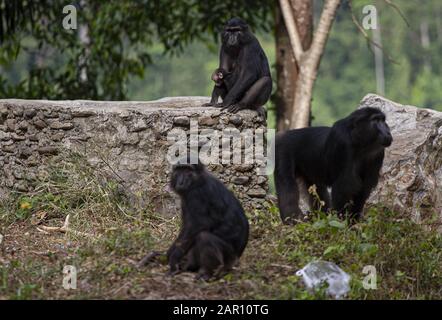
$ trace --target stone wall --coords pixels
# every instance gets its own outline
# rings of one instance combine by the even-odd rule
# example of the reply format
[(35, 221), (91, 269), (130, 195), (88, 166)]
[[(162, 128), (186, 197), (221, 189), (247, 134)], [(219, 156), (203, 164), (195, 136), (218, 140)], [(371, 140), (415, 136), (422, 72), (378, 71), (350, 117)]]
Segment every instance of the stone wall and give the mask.
[[(47, 160), (64, 149), (71, 150), (84, 154), (90, 164), (118, 180), (124, 186), (124, 190), (132, 199), (163, 213), (176, 213), (176, 197), (172, 195), (168, 187), (170, 172), (170, 165), (166, 160), (166, 155), (171, 144), (167, 139), (168, 133), (175, 128), (189, 129), (190, 122), (198, 124), (199, 130), (209, 128), (219, 130), (226, 128), (249, 129), (266, 129), (265, 121), (253, 111), (245, 110), (235, 115), (222, 112), (216, 108), (201, 107), (208, 99), (201, 97), (178, 97), (149, 102), (119, 102), (0, 100), (0, 197), (6, 197), (11, 190), (26, 193), (33, 189), (40, 171), (44, 170)], [(268, 188), (267, 176), (257, 174), (256, 165), (212, 165), (208, 168), (233, 190), (247, 209), (261, 208), (266, 200)]]

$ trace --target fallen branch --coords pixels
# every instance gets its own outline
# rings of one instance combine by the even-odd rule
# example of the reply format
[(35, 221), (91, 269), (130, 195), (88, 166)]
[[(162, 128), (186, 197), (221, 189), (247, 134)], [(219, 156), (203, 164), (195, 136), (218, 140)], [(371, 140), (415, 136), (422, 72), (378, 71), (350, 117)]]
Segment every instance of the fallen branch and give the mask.
[(293, 269), (293, 266), (279, 264), (273, 263), (271, 264), (270, 265), (270, 266), (275, 267), (286, 269), (291, 270)]
[(51, 232), (71, 233), (75, 235), (85, 236), (87, 237), (96, 238), (94, 235), (74, 230), (70, 228), (69, 227), (70, 214), (68, 214), (65, 219), (63, 226), (59, 227), (53, 227), (45, 226), (37, 227), (37, 230), (44, 233), (48, 234)]
[(50, 233), (38, 227), (36, 229), (40, 232), (47, 235), (50, 234)]

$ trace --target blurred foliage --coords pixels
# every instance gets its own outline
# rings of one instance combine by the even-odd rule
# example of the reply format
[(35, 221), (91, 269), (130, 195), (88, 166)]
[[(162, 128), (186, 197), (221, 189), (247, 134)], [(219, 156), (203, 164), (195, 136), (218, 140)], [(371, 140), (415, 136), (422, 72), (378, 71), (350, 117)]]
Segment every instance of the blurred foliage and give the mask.
[[(375, 5), (377, 9), (381, 31), (384, 56), (385, 80), (385, 96), (390, 99), (401, 103), (442, 110), (442, 92), (441, 88), (442, 62), (440, 53), (442, 49), (442, 2), (438, 0), (427, 0), (423, 2), (404, 0), (395, 0), (394, 3), (398, 6), (408, 22), (409, 26), (394, 7), (389, 6), (384, 0), (353, 0), (353, 10), (359, 22), (363, 20), (362, 8), (366, 5)], [(315, 118), (314, 124), (330, 124), (354, 110), (360, 101), (367, 93), (376, 92), (376, 83), (374, 57), (371, 47), (352, 21), (348, 8), (344, 7), (339, 10), (320, 67), (314, 91), (313, 106), (313, 114)], [(424, 24), (428, 24), (429, 47), (425, 47), (422, 42), (423, 35), (421, 29)], [(319, 12), (317, 7), (314, 15), (318, 16)]]
[[(167, 96), (184, 96), (188, 95), (203, 96), (210, 96), (213, 85), (210, 76), (214, 69), (218, 67), (218, 42), (213, 48), (206, 46), (203, 43), (197, 42), (192, 44), (181, 54), (177, 56), (165, 57), (160, 46), (158, 45), (152, 47), (152, 65), (148, 66), (148, 71), (143, 78), (134, 78), (129, 81), (129, 95), (132, 100), (152, 100)], [(274, 39), (268, 33), (262, 34), (260, 32), (257, 36), (267, 55), (271, 66), (275, 63), (275, 50)], [(273, 68), (273, 76), (276, 77), (275, 73)]]
[[(20, 18), (14, 32), (8, 32), (0, 47), (0, 97), (63, 99), (92, 99), (113, 100), (117, 99), (150, 100), (166, 96), (195, 95), (209, 95), (211, 90), (210, 73), (218, 65), (219, 31), (224, 21), (233, 16), (240, 16), (249, 22), (264, 48), (273, 67), (275, 60), (275, 49), (272, 28), (276, 1), (199, 1), (195, 0), (167, 1), (107, 1), (89, 0), (77, 1), (78, 13), (78, 26), (88, 26), (90, 42), (87, 46), (79, 40), (78, 31), (70, 31), (62, 29), (62, 1), (28, 1), (21, 2), (32, 3), (33, 24), (28, 10), (23, 10), (25, 19)], [(442, 2), (438, 0), (415, 1), (395, 0), (409, 25), (404, 20), (396, 9), (382, 0), (353, 0), (353, 11), (358, 21), (363, 20), (362, 7), (373, 3), (378, 11), (384, 55), (386, 97), (404, 104), (410, 104), (442, 110), (442, 59), (440, 53), (442, 49)], [(314, 124), (330, 124), (352, 111), (367, 93), (376, 91), (374, 58), (371, 47), (352, 21), (350, 12), (345, 1), (338, 12), (321, 64), (314, 91), (313, 106)], [(81, 63), (87, 54), (87, 81), (80, 81)], [(315, 1), (315, 22), (318, 20), (323, 1)], [(428, 28), (428, 44), (424, 41), (426, 25)], [(0, 7), (5, 7), (6, 0), (0, 0)], [(46, 10), (42, 10), (41, 3), (46, 3)]]
[[(213, 1), (183, 0), (179, 1), (149, 0), (132, 1), (128, 0), (116, 1), (84, 0), (73, 2), (77, 9), (78, 30), (65, 30), (62, 26), (62, 22), (66, 15), (62, 11), (67, 2), (59, 0), (34, 1), (28, 0), (14, 1), (0, 0), (0, 31), (1, 37), (0, 58), (0, 96), (22, 98), (73, 99), (102, 99), (106, 100), (127, 99), (127, 81), (134, 76), (142, 77), (146, 67), (151, 61), (151, 46), (160, 45), (162, 51), (170, 56), (182, 52), (190, 42), (197, 40), (208, 43), (213, 43), (223, 23), (232, 16), (239, 15), (248, 21), (254, 29), (270, 31), (273, 2), (269, 0), (241, 1), (226, 0), (221, 2)], [(22, 57), (18, 56), (22, 50), (26, 53)], [(13, 76), (4, 76), (5, 71)], [(81, 37), (80, 30), (85, 31)]]

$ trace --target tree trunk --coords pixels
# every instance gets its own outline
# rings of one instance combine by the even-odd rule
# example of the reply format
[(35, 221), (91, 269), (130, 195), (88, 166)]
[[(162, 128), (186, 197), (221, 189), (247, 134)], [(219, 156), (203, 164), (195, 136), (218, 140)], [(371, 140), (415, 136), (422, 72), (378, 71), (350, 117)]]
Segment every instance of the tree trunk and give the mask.
[[(310, 122), (311, 104), (313, 89), (322, 55), (323, 55), (328, 37), (338, 8), (340, 4), (340, 0), (326, 0), (310, 47), (307, 51), (303, 50), (302, 54), (297, 59), (300, 66), (297, 82), (294, 86), (295, 96), (293, 105), (291, 109), (290, 126), (291, 129), (303, 128), (308, 126)], [(292, 47), (297, 47), (296, 33), (296, 29), (290, 34), (293, 36)]]
[(437, 16), (436, 21), (436, 22), (437, 28), (436, 26), (437, 33), (437, 37), (440, 43), (442, 43), (442, 15), (439, 11), (436, 15)]
[(428, 54), (428, 50), (429, 50), (431, 45), (430, 40), (429, 23), (427, 17), (423, 17), (423, 19), (420, 24), (420, 32), (421, 44), (424, 50), (425, 50), (424, 61), (424, 66), (430, 69), (431, 70), (432, 69), (430, 57)]
[[(276, 108), (277, 130), (279, 131), (288, 130), (290, 123), (290, 112), (294, 102), (295, 90), (293, 90), (293, 85), (297, 80), (299, 71), (290, 42), (287, 30), (279, 6), (277, 6), (276, 15), (276, 28), (275, 32), (276, 44), (276, 61), (277, 83), (276, 101), (275, 102)], [(295, 18), (297, 27), (302, 44), (304, 50), (309, 50), (312, 41), (313, 29), (313, 0), (290, 0), (291, 6), (297, 10), (292, 10)]]

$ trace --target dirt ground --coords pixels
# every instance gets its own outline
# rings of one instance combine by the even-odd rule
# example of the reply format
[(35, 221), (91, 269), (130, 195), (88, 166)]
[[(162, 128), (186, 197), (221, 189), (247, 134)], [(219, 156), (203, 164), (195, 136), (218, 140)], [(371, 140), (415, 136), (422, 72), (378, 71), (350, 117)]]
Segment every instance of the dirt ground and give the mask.
[[(108, 204), (97, 207), (93, 201), (77, 210), (60, 212), (61, 205), (55, 210), (42, 211), (36, 202), (25, 200), (33, 205), (21, 205), (0, 218), (0, 234), (4, 235), (0, 248), (0, 299), (320, 299), (327, 298), (323, 290), (312, 292), (306, 289), (301, 278), (295, 275), (297, 271), (311, 261), (320, 259), (334, 262), (352, 277), (348, 299), (442, 299), (442, 236), (427, 226), (420, 226), (409, 220), (388, 211), (371, 210), (362, 221), (354, 225), (349, 225), (332, 215), (315, 216), (311, 221), (292, 226), (281, 225), (277, 209), (271, 208), (262, 212), (248, 213), (251, 229), (248, 245), (238, 265), (231, 272), (220, 279), (207, 282), (195, 279), (195, 274), (183, 273), (172, 277), (166, 276), (168, 267), (161, 261), (139, 268), (138, 263), (148, 253), (154, 250), (165, 251), (175, 238), (179, 229), (180, 217), (165, 218), (144, 212), (112, 211)], [(377, 290), (365, 290), (362, 285), (365, 275), (362, 270), (367, 264), (377, 267)], [(63, 285), (69, 275), (63, 272), (68, 265), (77, 268), (76, 289), (66, 289)], [(66, 230), (59, 230), (66, 223), (66, 212), (70, 217)], [(19, 218), (9, 219), (13, 212), (20, 213)], [(22, 207), (29, 212), (22, 216)]]
[[(137, 265), (142, 258), (152, 247), (149, 239), (145, 250), (146, 239), (142, 239), (143, 235), (149, 238), (148, 231), (139, 230), (129, 225), (121, 226), (116, 230), (110, 230), (96, 239), (85, 236), (77, 236), (57, 231), (43, 232), (39, 225), (32, 225), (28, 220), (13, 223), (4, 230), (0, 259), (3, 273), (1, 279), (3, 284), (0, 288), (0, 298), (5, 299), (15, 298), (22, 299), (34, 298), (53, 299), (94, 299), (98, 298), (115, 299), (233, 299), (259, 297), (261, 284), (271, 281), (271, 277), (264, 276), (257, 281), (248, 279), (254, 274), (247, 262), (253, 255), (253, 239), (239, 265), (223, 279), (208, 282), (194, 280), (195, 274), (183, 273), (172, 277), (166, 276), (167, 266), (159, 261), (139, 269)], [(63, 268), (71, 264), (77, 268), (77, 288), (68, 290), (63, 287)], [(294, 267), (279, 265), (275, 262), (267, 265), (269, 275), (278, 271), (278, 276), (289, 275), (294, 272)], [(156, 242), (156, 249), (167, 249), (167, 242), (172, 242), (176, 229), (171, 232), (164, 233), (161, 241)], [(51, 219), (50, 224), (55, 226), (64, 224), (62, 219)], [(172, 227), (176, 222), (172, 219), (167, 224)]]

